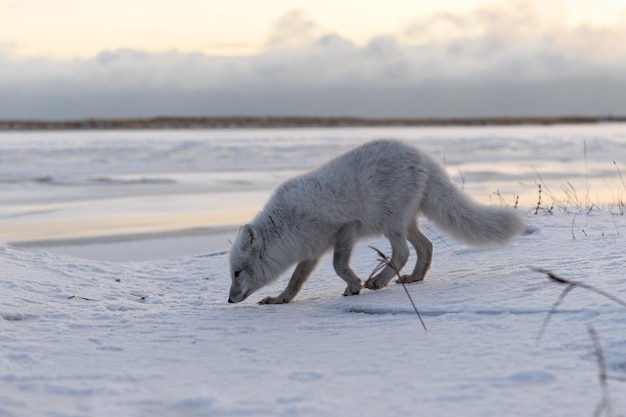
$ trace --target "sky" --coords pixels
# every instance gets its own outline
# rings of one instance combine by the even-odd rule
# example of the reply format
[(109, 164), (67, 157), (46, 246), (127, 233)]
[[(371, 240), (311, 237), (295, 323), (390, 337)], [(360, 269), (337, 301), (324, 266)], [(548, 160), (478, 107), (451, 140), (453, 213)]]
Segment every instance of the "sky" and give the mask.
[(201, 0), (106, 0), (0, 0), (0, 119), (69, 119), (99, 117), (266, 115), (396, 117), (438, 117), (626, 115), (626, 0), (440, 0), (433, 2), (410, 0), (362, 1), (231, 0), (224, 2)]

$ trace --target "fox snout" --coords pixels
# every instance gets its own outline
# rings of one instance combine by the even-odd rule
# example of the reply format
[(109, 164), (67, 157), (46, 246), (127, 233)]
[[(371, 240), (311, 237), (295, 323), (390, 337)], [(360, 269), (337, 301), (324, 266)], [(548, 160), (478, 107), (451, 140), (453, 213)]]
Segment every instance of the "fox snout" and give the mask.
[(244, 300), (250, 295), (252, 291), (247, 290), (244, 288), (240, 288), (240, 287), (233, 284), (233, 286), (231, 286), (231, 289), (229, 294), (228, 303), (238, 303)]
[(228, 299), (228, 303), (238, 303), (242, 301), (247, 298), (248, 294), (243, 295), (239, 294), (234, 296), (232, 295), (230, 295)]
[(232, 292), (229, 296), (228, 301), (228, 303), (237, 303), (243, 300), (246, 297), (242, 297), (239, 293), (238, 295), (233, 295)]

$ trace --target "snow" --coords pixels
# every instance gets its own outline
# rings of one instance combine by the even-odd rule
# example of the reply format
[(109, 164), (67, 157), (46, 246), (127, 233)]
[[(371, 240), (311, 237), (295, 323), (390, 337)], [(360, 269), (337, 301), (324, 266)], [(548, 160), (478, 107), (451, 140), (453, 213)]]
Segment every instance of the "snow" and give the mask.
[[(593, 325), (601, 339), (609, 375), (626, 378), (626, 309), (600, 296), (575, 288), (552, 318), (541, 341), (535, 341), (544, 318), (563, 288), (530, 270), (530, 266), (546, 268), (561, 276), (591, 284), (626, 300), (626, 278), (623, 273), (626, 218), (603, 213), (576, 217), (572, 239), (572, 214), (528, 214), (533, 233), (519, 238), (513, 247), (487, 250), (468, 249), (437, 233), (428, 223), (426, 229), (435, 242), (435, 263), (425, 282), (408, 286), (429, 330), (424, 332), (401, 286), (395, 283), (380, 291), (364, 291), (360, 296), (342, 297), (343, 285), (326, 258), (292, 305), (260, 306), (254, 302), (282, 290), (286, 277), (238, 305), (226, 303), (229, 284), (227, 255), (223, 252), (145, 262), (103, 262), (4, 246), (0, 253), (0, 349), (0, 416), (45, 416), (170, 415), (192, 416), (249, 415), (312, 416), (449, 415), (482, 416), (591, 415), (602, 397), (594, 349), (585, 326)], [(376, 256), (365, 243), (358, 246), (353, 263), (364, 277), (377, 265)], [(626, 410), (626, 383), (609, 380), (613, 409), (622, 413)], [(383, 239), (365, 242), (388, 251)]]
[[(333, 273), (330, 256), (326, 256), (293, 303), (286, 305), (256, 305), (265, 296), (278, 294), (286, 285), (287, 275), (237, 305), (226, 303), (230, 283), (227, 252), (230, 229), (220, 229), (218, 233), (186, 235), (154, 235), (149, 239), (76, 244), (68, 256), (56, 246), (39, 247), (0, 242), (0, 416), (386, 416), (592, 416), (602, 397), (597, 358), (587, 326), (596, 329), (605, 359), (613, 414), (626, 415), (626, 371), (626, 309), (600, 295), (577, 288), (570, 292), (552, 316), (540, 341), (536, 341), (545, 317), (565, 287), (530, 269), (542, 267), (562, 277), (591, 285), (626, 301), (625, 244), (626, 219), (616, 204), (620, 186), (611, 161), (624, 165), (624, 126), (513, 130), (514, 138), (502, 146), (484, 136), (498, 136), (502, 131), (436, 131), (439, 142), (415, 138), (415, 131), (404, 132), (406, 138), (444, 148), (449, 165), (472, 147), (469, 138), (462, 149), (453, 135), (473, 136), (476, 153), (467, 154), (478, 170), (498, 170), (506, 164), (518, 169), (531, 155), (530, 147), (553, 142), (525, 137), (586, 138), (589, 176), (606, 180), (615, 193), (613, 199), (590, 207), (563, 200), (547, 213), (566, 175), (585, 179), (581, 169), (559, 173), (541, 167), (571, 165), (583, 140), (572, 145), (560, 140), (561, 151), (538, 155), (538, 170), (552, 194), (545, 193), (543, 208), (535, 214), (537, 186), (533, 180), (523, 179), (533, 194), (516, 209), (524, 212), (530, 229), (510, 247), (477, 250), (459, 244), (425, 221), (422, 226), (435, 245), (433, 266), (425, 281), (407, 286), (428, 328), (423, 330), (401, 285), (394, 283), (379, 291), (363, 290), (359, 296), (341, 297), (345, 284)], [(0, 210), (0, 232), (16, 218), (47, 219), (18, 210), (27, 200), (39, 205), (52, 193), (42, 183), (7, 181), (10, 169), (3, 167), (4, 208)], [(383, 238), (359, 243), (352, 260), (355, 270), (364, 278), (377, 266), (377, 257), (369, 244), (389, 254), (389, 246)], [(92, 175), (71, 173), (71, 164), (57, 167), (23, 159), (19, 169), (29, 178), (37, 168), (57, 179), (84, 178)], [(6, 138), (0, 145), (23, 158), (36, 158), (15, 149), (32, 147), (26, 139), (11, 141)], [(123, 164), (115, 165), (113, 161), (93, 175), (123, 175)], [(268, 146), (267, 155), (286, 146), (293, 150), (297, 141), (285, 139), (283, 145)], [(144, 179), (146, 168), (130, 160), (127, 170), (134, 170)], [(274, 157), (262, 171), (268, 179), (272, 168), (282, 167)], [(309, 138), (301, 142), (327, 145), (333, 140)], [(313, 155), (317, 145), (303, 146), (297, 153)], [(492, 167), (479, 162), (491, 155), (500, 161)], [(362, 141), (374, 134), (345, 131)], [(485, 188), (508, 178), (496, 174)], [(169, 156), (171, 164), (161, 172), (180, 172)], [(72, 187), (57, 187), (58, 194), (71, 193)], [(243, 149), (231, 151), (245, 160)], [(117, 194), (118, 188), (108, 188), (106, 193)], [(184, 241), (196, 243), (184, 250)]]

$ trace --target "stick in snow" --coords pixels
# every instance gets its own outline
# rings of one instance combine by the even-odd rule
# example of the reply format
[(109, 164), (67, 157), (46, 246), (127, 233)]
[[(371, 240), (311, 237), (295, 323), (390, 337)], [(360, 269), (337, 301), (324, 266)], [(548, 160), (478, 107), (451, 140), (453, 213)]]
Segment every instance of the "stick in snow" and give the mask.
[(402, 282), (400, 271), (396, 268), (392, 261), (381, 251), (374, 247), (368, 246), (372, 249), (378, 254), (380, 262), (370, 275), (368, 279), (372, 277), (372, 276), (386, 265), (392, 268), (398, 277), (399, 281), (402, 285), (405, 292), (411, 303), (413, 308), (423, 327), (426, 332), (427, 330), (425, 324), (410, 294), (404, 282)]

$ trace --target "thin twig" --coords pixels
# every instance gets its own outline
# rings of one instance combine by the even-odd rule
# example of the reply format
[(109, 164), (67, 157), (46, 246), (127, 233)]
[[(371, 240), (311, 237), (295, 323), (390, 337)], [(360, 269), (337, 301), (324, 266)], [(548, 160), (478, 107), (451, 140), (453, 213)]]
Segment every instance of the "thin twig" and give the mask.
[(546, 274), (550, 279), (561, 284), (568, 284), (591, 291), (603, 296), (616, 303), (626, 308), (626, 302), (611, 294), (607, 292), (594, 287), (590, 285), (560, 277), (547, 270), (540, 268), (531, 268), (533, 271)]
[(558, 307), (564, 299), (567, 294), (576, 286), (569, 284), (567, 286), (559, 296), (553, 305), (551, 309), (545, 317), (540, 330), (535, 341), (539, 342), (543, 335), (552, 315), (555, 313)]
[(71, 296), (70, 296), (66, 299), (79, 299), (87, 301), (95, 301), (95, 300), (88, 298), (80, 296), (73, 295)]
[(428, 225), (422, 225), (420, 226), (427, 230), (429, 234), (432, 234), (436, 236), (443, 244), (447, 246), (450, 251), (455, 255), (459, 257), (460, 257), (459, 253), (450, 245), (446, 239), (434, 229), (429, 227)]
[(574, 288), (578, 287), (598, 294), (626, 308), (626, 302), (604, 291), (589, 285), (560, 277), (549, 271), (541, 268), (531, 268), (533, 271), (546, 274), (548, 278), (557, 283), (562, 285), (566, 285), (566, 287), (559, 296), (546, 316), (537, 337), (537, 341), (540, 340), (548, 324), (550, 319), (564, 299)]
[(593, 326), (589, 323), (588, 327), (588, 331), (593, 343), (598, 366), (598, 376), (602, 392), (602, 398), (597, 407), (594, 415), (600, 416), (604, 408), (608, 417), (612, 417), (611, 402), (609, 389), (608, 385), (605, 359), (598, 335)]
[[(626, 190), (626, 184), (624, 180), (624, 178), (620, 169), (616, 162), (617, 161), (613, 161), (619, 175), (623, 189), (625, 192)], [(618, 204), (621, 214), (624, 214), (625, 210), (625, 205), (624, 201), (620, 198), (618, 196)]]
[(538, 186), (538, 200), (534, 215), (537, 215), (539, 210), (541, 206), (541, 184), (537, 184)]
[[(589, 195), (590, 190), (589, 189), (589, 180), (587, 164), (587, 148), (586, 141), (583, 141), (584, 147), (584, 160), (585, 178), (586, 188), (585, 203), (588, 207), (590, 206)], [(593, 205), (592, 204), (590, 209), (589, 207), (589, 213), (593, 207)]]
[(624, 180), (624, 178), (621, 171), (619, 167), (615, 161), (613, 161), (614, 164), (617, 170), (623, 187), (626, 192), (626, 184)]
[(391, 260), (381, 251), (373, 246), (368, 246), (372, 249), (378, 254), (379, 258), (379, 263), (370, 275), (368, 279), (372, 277), (375, 273), (379, 271), (386, 265), (393, 269), (398, 277), (401, 284), (410, 302), (425, 331), (427, 331), (427, 328), (414, 302), (412, 297), (407, 289), (405, 284), (402, 280), (400, 272), (395, 266)]

